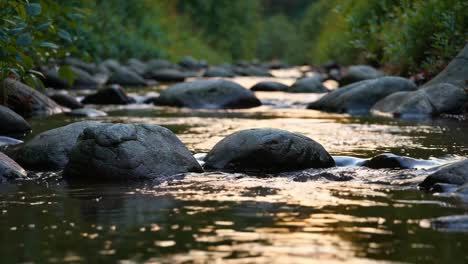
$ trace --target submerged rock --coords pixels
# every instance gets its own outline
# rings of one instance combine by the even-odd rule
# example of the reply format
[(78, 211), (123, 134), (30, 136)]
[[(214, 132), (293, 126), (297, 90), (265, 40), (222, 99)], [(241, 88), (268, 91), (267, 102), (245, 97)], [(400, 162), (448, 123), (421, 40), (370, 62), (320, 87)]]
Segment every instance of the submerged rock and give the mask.
[(0, 106), (0, 134), (6, 135), (19, 134), (23, 134), (28, 132), (31, 131), (31, 127), (27, 121), (22, 117), (10, 109), (1, 105)]
[[(11, 78), (7, 78), (7, 79), (0, 83), (0, 100), (4, 101), (3, 96), (5, 93), (7, 96), (7, 103), (10, 109), (24, 117), (39, 116), (44, 116), (56, 114), (64, 112), (64, 108), (60, 106), (48, 97), (43, 94), (24, 84)], [(7, 89), (4, 94), (3, 89)]]
[(78, 137), (85, 128), (96, 126), (100, 126), (99, 122), (86, 121), (82, 122), (79, 122), (47, 131), (39, 134), (25, 144), (12, 147), (7, 150), (6, 154), (12, 158), (22, 166), (27, 169), (43, 171), (52, 170), (58, 170), (63, 169), (68, 162), (68, 157), (71, 150), (75, 144)]
[(21, 178), (25, 178), (27, 177), (27, 173), (23, 168), (10, 158), (4, 154), (0, 152), (0, 182), (2, 182), (5, 180), (12, 180)]
[(164, 105), (194, 108), (219, 109), (252, 108), (261, 105), (261, 103), (252, 92), (248, 90), (236, 83), (224, 80), (199, 80), (201, 81), (196, 81), (177, 84), (170, 87), (161, 93), (159, 98), (155, 99), (155, 104), (160, 105)]
[(413, 91), (417, 89), (414, 83), (407, 79), (399, 77), (382, 77), (375, 79), (358, 82), (333, 91), (323, 97), (317, 101), (309, 104), (307, 109), (313, 109), (333, 112), (357, 114), (364, 113), (368, 113), (372, 106), (380, 100), (394, 93), (404, 91)]
[(125, 67), (121, 67), (117, 69), (116, 69), (111, 75), (107, 83), (110, 84), (117, 84), (127, 86), (144, 86), (148, 85), (144, 78), (139, 75), (139, 74)]
[(86, 96), (82, 101), (83, 104), (90, 104), (105, 105), (110, 104), (123, 105), (130, 104), (135, 102), (133, 98), (129, 97), (125, 92), (120, 86), (114, 86), (106, 88), (100, 90), (96, 93), (91, 95)]
[(75, 109), (83, 108), (83, 104), (82, 104), (74, 97), (70, 95), (62, 93), (57, 93), (49, 96), (50, 98), (58, 104), (64, 107), (66, 107), (72, 109), (72, 110)]
[(96, 117), (107, 116), (107, 113), (95, 109), (89, 108), (79, 108), (81, 109), (76, 109), (70, 112), (67, 112), (66, 114), (71, 116), (84, 117)]
[(265, 82), (260, 82), (254, 85), (250, 90), (253, 91), (265, 91), (274, 92), (278, 91), (285, 92), (290, 88), (286, 85), (278, 82), (268, 81), (263, 81)]
[(333, 159), (328, 153), (320, 144), (305, 136), (278, 129), (250, 129), (237, 132), (228, 136), (216, 144), (208, 154), (205, 159), (205, 168), (216, 170), (243, 171), (277, 172), (299, 170), (309, 168), (323, 168), (332, 167), (336, 164)]
[(433, 166), (438, 165), (430, 161), (420, 160), (408, 157), (400, 156), (393, 154), (389, 153), (385, 153), (376, 156), (368, 160), (365, 160), (361, 165), (367, 167), (374, 169), (386, 169), (384, 168), (393, 169), (409, 169), (414, 168), (417, 166), (422, 166), (424, 165), (429, 166), (431, 165)]
[(194, 157), (178, 138), (168, 129), (155, 125), (115, 124), (102, 124), (102, 125), (85, 129), (71, 153), (69, 162), (64, 171), (64, 176), (71, 179), (118, 180), (127, 180), (147, 178), (149, 179), (189, 172), (202, 172), (202, 169)]
[(353, 83), (376, 78), (383, 77), (384, 75), (382, 72), (370, 66), (366, 65), (354, 65), (356, 66), (351, 66), (349, 67), (344, 71), (342, 76), (340, 80), (339, 79), (340, 86), (343, 86), (348, 85)]
[(442, 166), (435, 172), (428, 176), (419, 186), (424, 189), (428, 190), (437, 183), (444, 183), (451, 184), (462, 185), (468, 182), (468, 159), (456, 162)]
[(297, 80), (290, 88), (290, 92), (295, 93), (326, 93), (330, 91), (322, 84), (321, 77), (317, 76), (311, 76), (313, 77), (308, 77)]

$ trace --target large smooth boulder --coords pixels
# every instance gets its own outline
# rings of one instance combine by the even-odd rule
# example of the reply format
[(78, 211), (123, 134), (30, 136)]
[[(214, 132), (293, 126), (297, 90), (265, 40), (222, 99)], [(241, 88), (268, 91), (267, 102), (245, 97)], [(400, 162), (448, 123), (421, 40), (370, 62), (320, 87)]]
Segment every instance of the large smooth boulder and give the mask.
[(64, 107), (72, 109), (72, 110), (75, 109), (83, 108), (83, 104), (82, 104), (74, 97), (68, 94), (64, 93), (56, 93), (49, 96), (49, 98), (50, 98), (58, 104)]
[(23, 168), (10, 158), (4, 154), (0, 152), (0, 182), (3, 182), (7, 180), (13, 180), (27, 177), (27, 173)]
[(176, 84), (161, 92), (160, 96), (155, 100), (155, 104), (173, 106), (194, 108), (217, 109), (224, 109), (247, 108), (255, 107), (261, 105), (261, 103), (252, 92), (238, 84), (230, 81), (222, 80), (201, 80)]
[(6, 150), (6, 154), (12, 158), (22, 166), (27, 169), (42, 171), (55, 170), (63, 169), (68, 162), (69, 153), (75, 144), (78, 137), (85, 128), (101, 125), (99, 122), (85, 121), (83, 122), (79, 122), (47, 131), (39, 134), (24, 144), (12, 147)]
[(148, 84), (147, 83), (143, 77), (142, 77), (137, 73), (130, 69), (126, 67), (120, 67), (113, 72), (107, 82), (109, 84), (117, 84), (127, 86), (145, 86)]
[(154, 70), (144, 75), (148, 78), (163, 82), (183, 82), (187, 77), (187, 75), (183, 72), (179, 70), (175, 69), (161, 69), (157, 70)]
[(326, 93), (330, 91), (323, 85), (320, 77), (318, 76), (311, 76), (313, 77), (308, 77), (297, 80), (291, 87), (289, 91), (293, 93)]
[(342, 74), (342, 76), (339, 82), (341, 87), (342, 86), (343, 86), (357, 82), (359, 82), (365, 80), (373, 79), (385, 76), (382, 72), (370, 66), (366, 65), (354, 65), (356, 66), (351, 66), (344, 70)]
[(468, 159), (456, 162), (442, 166), (435, 172), (429, 175), (419, 186), (423, 188), (428, 190), (436, 184), (441, 183), (461, 185), (468, 183)]
[(123, 105), (129, 104), (135, 102), (133, 98), (129, 97), (126, 93), (121, 87), (117, 85), (99, 90), (97, 93), (90, 95), (86, 96), (82, 101), (83, 104), (87, 104), (106, 105), (110, 104)]
[(0, 83), (0, 102), (4, 100), (3, 96), (6, 94), (7, 98), (7, 104), (10, 109), (24, 117), (39, 116), (44, 116), (62, 113), (65, 109), (43, 94), (36, 90), (20, 82), (10, 78), (8, 78)]
[(415, 84), (411, 81), (407, 79), (399, 77), (382, 77), (380, 78), (363, 81), (356, 83), (334, 90), (317, 101), (309, 104), (308, 109), (322, 110), (332, 112), (357, 114), (368, 113), (372, 107), (380, 100), (393, 93), (407, 91), (414, 91), (417, 89)]
[(329, 154), (320, 144), (305, 136), (278, 129), (250, 129), (237, 132), (228, 136), (216, 144), (208, 154), (205, 159), (205, 168), (214, 170), (243, 171), (277, 172), (299, 170), (309, 168), (326, 168), (335, 166), (335, 162)]
[(457, 55), (443, 71), (430, 81), (421, 87), (418, 91), (409, 93), (392, 95), (385, 98), (380, 101), (373, 107), (372, 112), (378, 115), (389, 115), (397, 117), (414, 116), (435, 116), (446, 113), (451, 114), (460, 114), (468, 102), (467, 86), (468, 76), (468, 44), (464, 49)]
[(226, 67), (214, 66), (215, 67), (210, 67), (205, 71), (203, 76), (206, 77), (217, 77), (228, 78), (235, 77), (235, 73), (230, 69)]
[(260, 82), (254, 85), (250, 90), (253, 91), (257, 91), (280, 92), (287, 92), (289, 88), (287, 85), (278, 82), (268, 81), (263, 81), (265, 82)]
[(116, 180), (149, 179), (189, 172), (202, 172), (202, 168), (190, 152), (184, 145), (170, 130), (156, 125), (120, 124), (103, 124), (103, 125), (86, 129), (82, 133), (70, 156), (70, 161), (64, 171), (64, 176), (71, 179)]
[(23, 134), (29, 132), (31, 129), (31, 127), (27, 121), (22, 117), (10, 109), (6, 107), (0, 105), (0, 134), (6, 135), (19, 134)]

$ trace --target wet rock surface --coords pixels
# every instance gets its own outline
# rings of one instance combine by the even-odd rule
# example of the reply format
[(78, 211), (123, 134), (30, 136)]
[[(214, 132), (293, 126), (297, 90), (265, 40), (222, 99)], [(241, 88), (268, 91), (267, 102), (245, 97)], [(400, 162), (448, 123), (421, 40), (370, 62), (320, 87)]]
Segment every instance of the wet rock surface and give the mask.
[(202, 172), (201, 167), (189, 151), (175, 135), (167, 129), (156, 125), (105, 124), (98, 126), (84, 129), (70, 155), (70, 161), (64, 171), (64, 176), (70, 179), (115, 180), (149, 179), (189, 172)]
[(411, 91), (417, 90), (415, 84), (409, 80), (399, 77), (383, 77), (375, 79), (369, 80), (359, 82), (334, 90), (317, 101), (309, 104), (307, 108), (332, 112), (357, 114), (364, 113), (369, 113), (370, 109), (380, 100), (391, 94), (398, 92)]
[(23, 168), (10, 158), (4, 154), (0, 152), (0, 183), (10, 180), (23, 179), (27, 177), (27, 173)]
[(441, 167), (435, 172), (429, 175), (419, 186), (424, 189), (428, 190), (437, 183), (444, 183), (449, 184), (462, 185), (468, 182), (468, 159), (464, 160), (445, 165)]
[(205, 158), (205, 168), (213, 170), (244, 171), (252, 171), (275, 172), (298, 170), (308, 168), (323, 168), (335, 166), (334, 160), (320, 144), (304, 136), (277, 129), (251, 129), (237, 132), (225, 138), (215, 145)]
[(291, 87), (289, 91), (295, 93), (326, 93), (330, 91), (322, 84), (321, 77), (319, 76), (311, 76), (313, 77), (308, 77), (297, 80)]
[(349, 68), (345, 69), (343, 74), (339, 81), (341, 87), (342, 86), (348, 85), (353, 83), (376, 78), (383, 77), (384, 75), (382, 72), (370, 66), (366, 65), (356, 65), (354, 66), (350, 66)]
[(19, 145), (7, 150), (6, 154), (12, 158), (22, 166), (27, 169), (42, 171), (62, 170), (68, 162), (69, 153), (74, 146), (78, 137), (85, 128), (101, 125), (99, 122), (87, 121), (74, 123), (63, 127), (57, 128), (41, 133), (22, 145)]
[(289, 88), (287, 85), (277, 82), (267, 81), (263, 81), (265, 82), (260, 82), (254, 85), (250, 90), (253, 91), (263, 91), (274, 92), (278, 91), (283, 92), (287, 92)]
[(106, 88), (100, 90), (96, 93), (91, 95), (86, 96), (82, 101), (83, 104), (90, 104), (105, 105), (109, 104), (124, 105), (129, 104), (135, 102), (133, 98), (129, 97), (123, 89), (122, 87), (118, 86), (114, 86)]
[(148, 84), (147, 83), (143, 77), (142, 77), (137, 73), (130, 69), (126, 67), (120, 67), (114, 71), (111, 75), (108, 81), (108, 84), (117, 84), (127, 86), (145, 86)]
[(196, 108), (219, 109), (251, 108), (261, 105), (261, 103), (252, 92), (248, 90), (236, 83), (224, 80), (201, 80), (199, 81), (187, 82), (174, 85), (163, 91), (158, 98), (153, 101), (157, 105), (163, 105)]
[(146, 74), (146, 77), (149, 78), (159, 81), (164, 82), (183, 82), (187, 77), (187, 75), (183, 72), (176, 69), (157, 69), (159, 70), (154, 70)]
[(1, 105), (0, 106), (0, 134), (2, 135), (23, 134), (28, 132), (32, 129), (31, 128), (30, 124), (22, 117), (10, 109)]
[(74, 110), (72, 109), (76, 109), (83, 108), (83, 104), (82, 104), (74, 97), (70, 95), (63, 93), (56, 93), (49, 96), (49, 97), (58, 104), (62, 106)]

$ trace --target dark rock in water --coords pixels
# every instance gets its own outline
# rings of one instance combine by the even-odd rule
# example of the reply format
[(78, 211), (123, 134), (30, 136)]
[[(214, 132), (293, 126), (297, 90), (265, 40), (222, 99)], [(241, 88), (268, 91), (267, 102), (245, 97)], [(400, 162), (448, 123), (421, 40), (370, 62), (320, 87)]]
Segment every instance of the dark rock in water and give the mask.
[(254, 85), (250, 90), (253, 91), (266, 91), (273, 92), (277, 91), (286, 92), (289, 88), (288, 86), (278, 82), (268, 81), (263, 81), (265, 82), (260, 82)]
[(259, 106), (261, 103), (252, 92), (248, 90), (236, 83), (224, 80), (202, 80), (176, 84), (161, 92), (160, 97), (156, 99), (154, 103), (158, 105), (164, 105), (194, 108), (217, 109), (225, 109), (248, 108)]
[(0, 147), (11, 146), (18, 145), (23, 143), (23, 141), (15, 139), (15, 138), (6, 137), (4, 136), (0, 136)]
[(303, 171), (295, 172), (294, 171), (290, 177), (292, 177), (293, 181), (300, 182), (304, 182), (316, 180), (323, 180), (323, 179), (331, 181), (349, 181), (354, 179), (354, 177), (350, 175), (346, 172), (326, 172), (328, 171), (322, 172), (311, 172), (307, 170)]
[(27, 177), (27, 173), (23, 168), (10, 158), (4, 154), (0, 152), (0, 182), (4, 182), (6, 180), (13, 180)]
[(96, 117), (107, 116), (107, 113), (95, 109), (89, 108), (83, 108), (79, 109), (76, 109), (70, 112), (67, 112), (66, 114), (71, 116), (84, 117)]
[(342, 86), (343, 86), (362, 81), (372, 79), (378, 78), (383, 76), (385, 75), (381, 72), (370, 66), (366, 65), (357, 65), (355, 66), (351, 66), (344, 71), (342, 76), (339, 82), (341, 87)]
[(47, 131), (36, 136), (25, 144), (11, 147), (5, 153), (12, 158), (26, 169), (44, 171), (57, 170), (63, 169), (68, 162), (68, 156), (78, 137), (85, 128), (100, 125), (99, 122), (86, 121), (82, 122), (79, 122)]
[(126, 67), (121, 67), (117, 69), (116, 69), (111, 75), (108, 81), (108, 84), (117, 84), (127, 86), (144, 86), (148, 85), (144, 78), (140, 76), (140, 75)]
[(85, 129), (71, 153), (70, 160), (63, 173), (66, 178), (73, 179), (116, 180), (149, 179), (189, 172), (203, 172), (197, 161), (179, 139), (168, 129), (155, 125), (113, 124), (104, 124), (100, 126)]
[(367, 167), (374, 169), (386, 169), (384, 168), (393, 169), (408, 169), (413, 168), (417, 165), (425, 161), (415, 159), (408, 157), (399, 156), (389, 153), (385, 153), (376, 156), (370, 159), (363, 162), (362, 166)]
[(205, 72), (203, 76), (206, 77), (219, 77), (230, 78), (235, 76), (235, 73), (231, 70), (230, 69), (225, 67), (221, 67), (217, 66), (218, 67), (209, 67)]
[[(24, 117), (39, 116), (44, 116), (56, 114), (64, 112), (64, 108), (60, 106), (52, 100), (46, 96), (30, 87), (20, 82), (13, 79), (8, 78), (2, 83), (0, 83), (0, 100), (3, 101), (3, 95), (6, 94), (8, 98), (7, 99), (7, 104), (10, 109)], [(6, 89), (6, 92), (3, 92), (3, 89)]]
[(83, 104), (82, 104), (74, 97), (70, 95), (62, 93), (58, 93), (54, 94), (49, 96), (49, 97), (58, 104), (65, 107), (72, 109), (72, 110), (75, 109), (83, 108)]
[(267, 77), (273, 77), (273, 75), (267, 69), (255, 66), (247, 66), (245, 67), (234, 67), (233, 69), (235, 74), (236, 73), (238, 75), (244, 76), (248, 76)]
[(95, 63), (89, 63), (84, 61), (78, 58), (68, 57), (64, 59), (63, 64), (65, 65), (69, 65), (80, 69), (85, 71), (90, 74), (95, 74), (97, 71), (97, 67)]
[(105, 105), (109, 104), (124, 105), (136, 102), (124, 92), (125, 91), (119, 86), (112, 86), (114, 87), (105, 88), (100, 90), (95, 94), (89, 95), (85, 97), (82, 101), (83, 104), (92, 104)]
[(457, 190), (459, 186), (458, 185), (442, 183), (435, 183), (429, 190), (430, 192), (437, 193), (446, 193), (453, 192)]
[(145, 74), (148, 67), (148, 65), (138, 59), (132, 58), (128, 60), (127, 65), (129, 69), (141, 76), (142, 76)]
[(178, 64), (184, 68), (191, 70), (198, 70), (202, 68), (203, 67), (198, 60), (190, 56), (184, 56)]
[(309, 168), (322, 168), (333, 167), (335, 164), (333, 159), (328, 153), (320, 144), (305, 136), (278, 129), (251, 129), (237, 132), (228, 136), (216, 144), (213, 149), (209, 152), (205, 159), (205, 168), (216, 170), (243, 171), (277, 172), (299, 170)]
[(31, 131), (31, 127), (27, 121), (22, 117), (10, 109), (6, 107), (0, 105), (0, 134), (6, 135), (19, 134), (23, 134), (28, 132)]
[(157, 81), (166, 82), (183, 82), (187, 77), (184, 73), (176, 69), (162, 69), (160, 70), (156, 70), (146, 74), (145, 77), (157, 80)]
[(454, 232), (467, 232), (468, 230), (468, 215), (453, 215), (451, 216), (446, 216), (433, 219), (430, 220), (430, 227), (437, 230), (441, 231)]
[(326, 93), (330, 91), (323, 85), (320, 77), (318, 76), (314, 76), (312, 77), (308, 77), (297, 80), (290, 88), (290, 92), (295, 93)]
[(145, 75), (153, 71), (155, 71), (167, 69), (176, 69), (179, 67), (166, 60), (160, 59), (152, 59), (147, 62), (147, 66), (146, 68)]
[(98, 88), (101, 84), (96, 78), (84, 70), (73, 66), (69, 66), (75, 75), (73, 85), (66, 80), (60, 77), (57, 69), (52, 69), (45, 72), (45, 78), (43, 81), (45, 86), (58, 89), (67, 89), (71, 88), (78, 89), (94, 89)]
[(451, 184), (462, 185), (468, 182), (468, 159), (456, 162), (442, 166), (435, 172), (428, 176), (419, 186), (424, 189), (428, 190), (437, 183), (444, 183)]
[(333, 156), (333, 158), (335, 162), (337, 167), (349, 167), (362, 166), (362, 165), (365, 161), (364, 159), (352, 157), (344, 156)]
[(313, 109), (333, 112), (357, 114), (368, 113), (371, 108), (375, 103), (393, 93), (405, 91), (413, 91), (417, 89), (414, 83), (407, 79), (399, 77), (383, 77), (375, 79), (358, 82), (333, 91), (323, 97), (317, 101), (309, 104), (307, 109)]
[(99, 69), (100, 67), (101, 71), (103, 71), (107, 73), (111, 73), (117, 70), (121, 67), (122, 67), (120, 63), (116, 60), (112, 59), (108, 59), (104, 61), (99, 65)]

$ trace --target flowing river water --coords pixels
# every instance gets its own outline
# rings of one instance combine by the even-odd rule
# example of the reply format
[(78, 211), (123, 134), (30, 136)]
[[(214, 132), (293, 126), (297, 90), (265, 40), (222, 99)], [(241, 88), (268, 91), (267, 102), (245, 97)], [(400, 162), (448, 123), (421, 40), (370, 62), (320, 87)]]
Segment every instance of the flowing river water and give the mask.
[[(467, 203), (457, 197), (428, 194), (418, 190), (417, 186), (428, 174), (431, 168), (400, 170), (377, 170), (350, 166), (275, 175), (251, 175), (219, 173), (188, 174), (154, 182), (102, 184), (73, 184), (63, 181), (55, 172), (36, 174), (34, 179), (17, 183), (0, 185), (0, 253), (2, 263), (142, 263), (377, 263), (468, 263)], [(401, 120), (363, 116), (340, 115), (305, 109), (306, 103), (316, 100), (321, 95), (272, 92), (258, 92), (257, 96), (262, 100), (264, 106), (245, 110), (196, 110), (142, 105), (98, 107), (110, 116), (95, 119), (108, 122), (153, 123), (172, 129), (196, 156), (201, 156), (222, 138), (241, 129), (267, 127), (278, 128), (303, 134), (319, 142), (334, 156), (368, 158), (387, 152), (432, 161), (437, 165), (460, 159), (468, 154), (467, 122), (447, 119), (431, 120)], [(24, 140), (43, 131), (81, 120), (63, 115), (30, 120), (35, 131)], [(135, 96), (158, 92), (162, 87), (127, 90)], [(275, 80), (290, 84), (298, 77), (279, 71)], [(243, 77), (233, 79), (247, 87), (265, 79)], [(321, 176), (338, 174), (338, 180)], [(462, 219), (459, 225), (450, 224), (458, 219)]]

